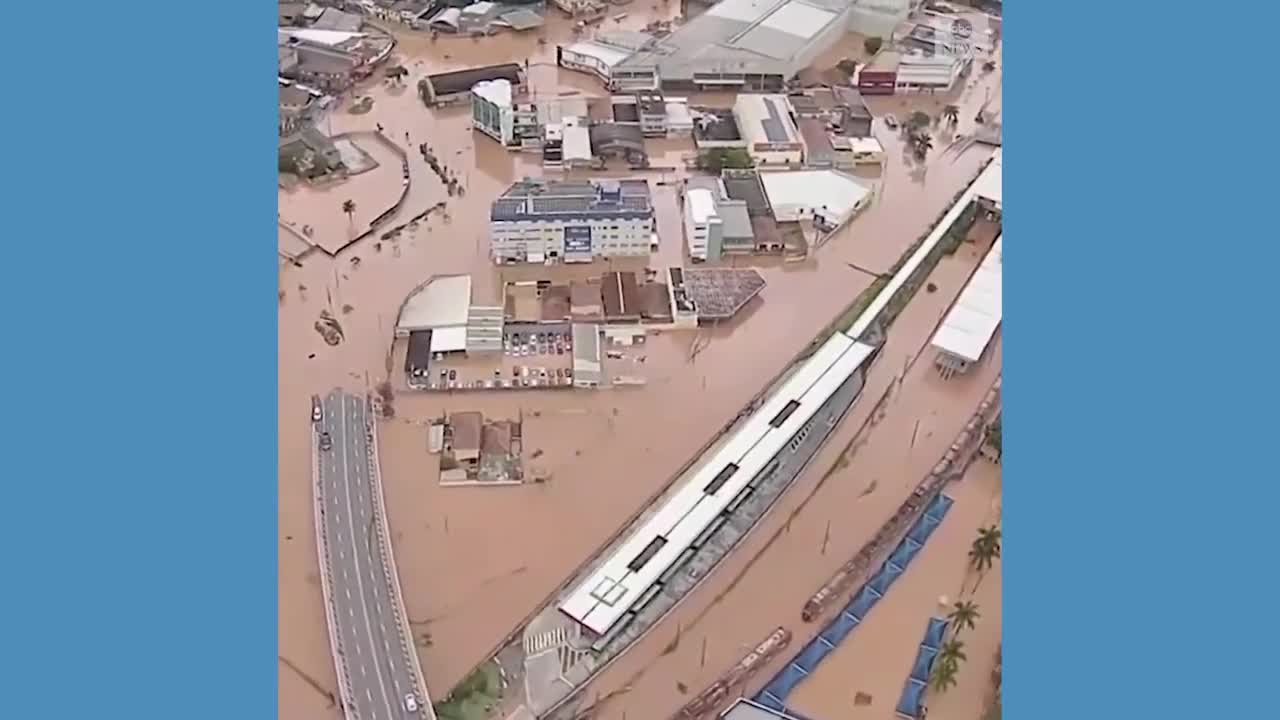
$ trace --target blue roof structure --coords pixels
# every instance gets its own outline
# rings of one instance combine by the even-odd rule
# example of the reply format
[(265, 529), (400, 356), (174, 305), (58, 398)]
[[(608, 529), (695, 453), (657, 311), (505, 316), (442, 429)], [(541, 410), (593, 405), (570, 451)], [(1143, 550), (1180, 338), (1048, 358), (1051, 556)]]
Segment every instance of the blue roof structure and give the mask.
[[(875, 605), (902, 574), (937, 527), (953, 503), (952, 499), (944, 495), (939, 495), (916, 522), (877, 573), (853, 595), (849, 603), (807, 644), (764, 687), (753, 699), (756, 704), (787, 713), (785, 702), (790, 693), (860, 624)], [(945, 631), (946, 621), (934, 618), (927, 629), (926, 642), (933, 654), (927, 662), (930, 666)], [(916, 698), (922, 697), (929, 673), (927, 666)]]
[(919, 717), (922, 705), (934, 661), (938, 655), (948, 627), (948, 621), (942, 618), (934, 617), (928, 621), (922, 643), (919, 647), (915, 661), (896, 708), (897, 715), (914, 720)]

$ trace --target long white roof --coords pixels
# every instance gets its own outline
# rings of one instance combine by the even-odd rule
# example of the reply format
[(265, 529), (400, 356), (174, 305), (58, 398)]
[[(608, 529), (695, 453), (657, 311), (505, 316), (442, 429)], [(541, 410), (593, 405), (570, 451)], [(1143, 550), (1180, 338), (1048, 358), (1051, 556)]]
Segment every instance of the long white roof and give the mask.
[[(851, 337), (859, 337), (867, 331), (894, 295), (923, 262), (925, 258), (937, 245), (945, 234), (976, 197), (980, 197), (978, 188), (987, 187), (989, 193), (993, 178), (999, 179), (1002, 150), (997, 148), (992, 159), (975, 180), (951, 207), (940, 222), (936, 224), (919, 248), (913, 253), (880, 293), (875, 297), (867, 308), (855, 321), (847, 333)], [(999, 187), (998, 181), (994, 186)]]
[(1002, 209), (1002, 154), (996, 153), (991, 162), (975, 183), (974, 188), (975, 194), (979, 197), (993, 202), (997, 209)]
[(871, 191), (854, 176), (837, 170), (798, 170), (783, 172), (761, 172), (759, 176), (770, 204), (775, 207), (794, 206), (825, 210), (827, 214), (844, 218), (860, 204)]
[(597, 635), (605, 635), (698, 539), (758, 473), (762, 472), (798, 431), (873, 352), (874, 348), (837, 333), (800, 366), (727, 441), (711, 452), (705, 462), (637, 528), (612, 553), (599, 567), (574, 587), (558, 607)]
[(469, 275), (436, 276), (411, 294), (402, 308), (397, 323), (397, 330), (407, 332), (454, 326), (465, 327), (468, 321), (471, 289), (471, 279)]
[(964, 289), (930, 342), (934, 348), (971, 362), (976, 362), (982, 355), (1002, 320), (1002, 235), (996, 241)]

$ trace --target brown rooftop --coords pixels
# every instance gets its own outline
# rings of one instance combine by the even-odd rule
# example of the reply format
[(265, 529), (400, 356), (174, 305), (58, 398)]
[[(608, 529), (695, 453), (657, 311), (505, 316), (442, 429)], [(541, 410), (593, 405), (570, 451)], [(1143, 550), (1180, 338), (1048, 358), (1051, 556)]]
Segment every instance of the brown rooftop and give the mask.
[(641, 305), (634, 272), (607, 272), (603, 277), (602, 287), (603, 291), (604, 313), (606, 319), (638, 319)]
[(651, 282), (640, 286), (639, 291), (641, 302), (641, 314), (646, 319), (662, 321), (670, 321), (672, 317), (668, 287), (664, 283)]
[(475, 411), (452, 413), (449, 417), (449, 424), (452, 436), (452, 446), (455, 453), (480, 452), (482, 429), (484, 425), (482, 413)]
[(507, 420), (490, 422), (483, 427), (481, 449), (484, 455), (510, 455), (512, 447), (512, 438), (515, 434), (513, 430), (515, 422)]
[(572, 312), (576, 314), (583, 313), (599, 313), (602, 302), (600, 285), (588, 282), (576, 281), (570, 285), (570, 303)]

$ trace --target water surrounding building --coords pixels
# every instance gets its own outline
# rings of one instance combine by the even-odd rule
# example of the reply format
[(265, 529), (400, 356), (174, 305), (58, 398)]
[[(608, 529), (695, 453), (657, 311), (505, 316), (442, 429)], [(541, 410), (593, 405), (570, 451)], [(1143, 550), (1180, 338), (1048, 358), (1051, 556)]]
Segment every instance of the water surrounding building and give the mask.
[(656, 226), (649, 184), (644, 180), (598, 181), (553, 181), (526, 179), (515, 183), (491, 204), (490, 251), (494, 263), (533, 263), (588, 262), (601, 257), (644, 256), (657, 250)]

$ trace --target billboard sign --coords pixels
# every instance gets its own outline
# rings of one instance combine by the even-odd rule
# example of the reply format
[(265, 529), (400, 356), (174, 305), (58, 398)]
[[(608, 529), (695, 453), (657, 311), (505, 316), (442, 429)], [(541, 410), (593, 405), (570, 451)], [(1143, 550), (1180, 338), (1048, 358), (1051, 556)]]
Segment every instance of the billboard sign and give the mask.
[(566, 257), (591, 257), (593, 249), (591, 230), (591, 226), (566, 226), (564, 230), (564, 244)]

